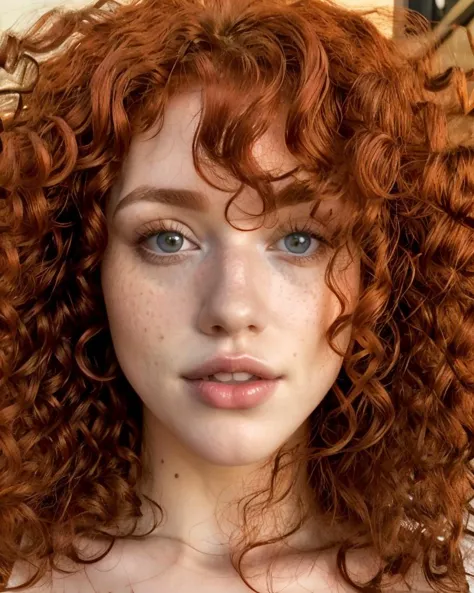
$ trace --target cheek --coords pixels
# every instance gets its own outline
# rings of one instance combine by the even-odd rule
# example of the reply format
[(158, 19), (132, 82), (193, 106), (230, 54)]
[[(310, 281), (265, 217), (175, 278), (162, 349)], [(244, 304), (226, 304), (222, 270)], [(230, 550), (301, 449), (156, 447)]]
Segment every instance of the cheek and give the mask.
[(300, 338), (312, 340), (329, 326), (330, 319), (335, 314), (337, 300), (325, 284), (322, 275), (317, 277), (308, 275), (297, 283), (281, 282), (271, 296), (275, 310), (282, 321), (281, 325), (291, 331), (295, 331)]
[[(320, 356), (325, 349), (330, 350), (326, 335), (327, 330), (342, 312), (342, 307), (336, 295), (326, 284), (323, 275), (306, 283), (304, 288), (302, 284), (299, 290), (286, 290), (286, 297), (282, 298), (283, 291), (279, 291), (278, 302), (279, 313), (286, 320), (287, 328), (295, 333), (299, 346), (305, 350), (311, 358), (317, 352)], [(347, 303), (344, 314), (352, 312), (357, 302), (359, 287), (359, 263), (356, 261), (335, 276), (337, 291), (347, 299)], [(351, 328), (349, 324), (334, 340), (334, 345), (344, 352), (350, 344)]]
[(176, 328), (183, 327), (189, 305), (186, 299), (189, 292), (177, 291), (167, 283), (166, 289), (162, 288), (163, 284), (146, 275), (136, 266), (126, 264), (126, 258), (119, 257), (119, 249), (115, 252), (111, 250), (104, 259), (101, 271), (102, 287), (110, 329), (118, 359), (140, 359), (141, 365), (146, 364), (147, 358), (157, 361), (160, 357), (160, 348), (178, 338)]

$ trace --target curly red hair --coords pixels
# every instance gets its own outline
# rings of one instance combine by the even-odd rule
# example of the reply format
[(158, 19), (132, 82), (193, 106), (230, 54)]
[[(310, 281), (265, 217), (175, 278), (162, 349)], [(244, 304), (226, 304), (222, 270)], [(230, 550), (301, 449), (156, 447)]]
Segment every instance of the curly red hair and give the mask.
[[(130, 537), (141, 512), (137, 488), (141, 475), (141, 401), (123, 376), (115, 356), (100, 288), (99, 271), (107, 240), (104, 206), (134, 136), (161, 120), (169, 98), (193, 83), (204, 88), (204, 109), (193, 147), (196, 166), (200, 167), (200, 154), (262, 192), (265, 207), (272, 207), (267, 178), (263, 180), (251, 157), (251, 144), (261, 136), (283, 104), (288, 106), (285, 138), (288, 149), (314, 178), (320, 195), (345, 195), (353, 209), (343, 236), (356, 244), (361, 256), (361, 295), (355, 311), (336, 320), (327, 335), (330, 341), (351, 322), (352, 336), (338, 380), (310, 418), (311, 440), (303, 455), (318, 504), (340, 525), (357, 525), (356, 531), (339, 543), (338, 567), (345, 580), (363, 592), (375, 592), (418, 564), (435, 592), (468, 591), (461, 542), (474, 533), (468, 526), (474, 483), (474, 148), (466, 74), (456, 68), (436, 73), (427, 22), (408, 13), (403, 38), (387, 38), (364, 15), (318, 0), (136, 0), (126, 5), (103, 1), (79, 11), (52, 10), (23, 36), (5, 35), (0, 50), (0, 66), (13, 72), (22, 59), (39, 66), (39, 77), (28, 88), (15, 90), (19, 108), (2, 121), (0, 140), (0, 589), (5, 592), (14, 563), (21, 560), (36, 562), (37, 572), (24, 586), (34, 583), (63, 556), (85, 563), (76, 546), (78, 536), (105, 537), (112, 547), (117, 537)], [(369, 583), (355, 584), (346, 568), (347, 551), (372, 545), (384, 565)], [(330, 260), (325, 280), (343, 303)], [(119, 534), (109, 533), (117, 524), (132, 520), (132, 528)], [(284, 465), (278, 456), (272, 472), (275, 479)], [(248, 542), (245, 552), (265, 542)]]

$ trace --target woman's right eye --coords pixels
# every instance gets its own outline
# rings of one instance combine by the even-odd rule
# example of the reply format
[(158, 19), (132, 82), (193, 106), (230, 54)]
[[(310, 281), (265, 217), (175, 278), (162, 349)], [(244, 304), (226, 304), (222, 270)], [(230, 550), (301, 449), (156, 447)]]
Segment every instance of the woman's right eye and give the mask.
[(182, 258), (186, 257), (185, 252), (199, 249), (195, 242), (186, 236), (186, 230), (181, 230), (181, 226), (177, 222), (167, 221), (154, 221), (147, 224), (135, 232), (134, 243), (136, 249), (140, 256), (153, 263), (164, 264), (169, 264), (180, 261)]
[(162, 231), (151, 236), (147, 239), (153, 247), (157, 247), (164, 253), (168, 253), (173, 254), (181, 251), (186, 242), (191, 243), (189, 240), (184, 237), (182, 233), (175, 231)]

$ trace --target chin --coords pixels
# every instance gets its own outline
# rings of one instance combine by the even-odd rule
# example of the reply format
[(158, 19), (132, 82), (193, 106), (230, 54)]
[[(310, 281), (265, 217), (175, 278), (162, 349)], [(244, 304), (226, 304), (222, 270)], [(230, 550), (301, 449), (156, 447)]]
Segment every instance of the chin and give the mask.
[(209, 430), (209, 434), (204, 436), (200, 433), (182, 435), (181, 440), (184, 446), (194, 454), (207, 462), (218, 466), (235, 467), (252, 465), (265, 462), (270, 457), (288, 440), (283, 435), (279, 440), (276, 436), (277, 431), (266, 431), (260, 424), (257, 428), (248, 426), (247, 431), (240, 421), (239, 429), (226, 427), (221, 427), (214, 430)]
[(228, 467), (235, 467), (250, 466), (258, 463), (262, 463), (274, 452), (260, 452), (243, 447), (242, 449), (235, 448), (231, 451), (229, 447), (220, 451), (216, 450), (206, 450), (196, 451), (196, 454), (205, 459), (207, 462), (217, 466)]

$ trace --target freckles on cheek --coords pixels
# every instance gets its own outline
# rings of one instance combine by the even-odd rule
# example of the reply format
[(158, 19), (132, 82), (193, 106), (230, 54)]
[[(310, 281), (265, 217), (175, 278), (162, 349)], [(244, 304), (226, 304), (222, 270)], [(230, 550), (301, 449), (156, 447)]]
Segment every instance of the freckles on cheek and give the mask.
[(331, 292), (324, 284), (319, 284), (315, 287), (308, 289), (304, 299), (300, 303), (297, 309), (300, 310), (298, 324), (302, 330), (299, 333), (300, 345), (314, 357), (315, 350), (319, 356), (329, 348), (326, 336), (326, 331), (337, 316), (339, 307), (336, 297)]
[(330, 324), (331, 318), (335, 315), (336, 309), (334, 302), (335, 298), (327, 287), (322, 282), (315, 286), (311, 287), (306, 290), (301, 303), (300, 308), (302, 312), (302, 321), (306, 327), (316, 328), (320, 332), (324, 332)]
[(110, 265), (105, 270), (102, 277), (103, 290), (109, 324), (115, 340), (126, 341), (136, 343), (143, 335), (147, 335), (150, 330), (151, 324), (150, 316), (153, 312), (151, 295), (147, 294), (147, 290), (142, 287), (132, 270), (123, 269), (117, 270), (116, 266)]
[(172, 322), (171, 313), (166, 305), (166, 299), (161, 299), (150, 291), (144, 290), (134, 291), (118, 300), (117, 305), (119, 308), (119, 323), (125, 327), (135, 343), (140, 345), (144, 345), (157, 340), (163, 340), (168, 325)]
[(117, 292), (114, 299), (113, 323), (121, 340), (125, 342), (137, 352), (143, 352), (144, 356), (151, 352), (158, 356), (157, 348), (166, 343), (173, 343), (182, 338), (182, 332), (188, 331), (192, 323), (189, 295), (177, 294), (175, 291), (158, 287), (138, 287), (136, 283), (131, 282), (128, 288)]

